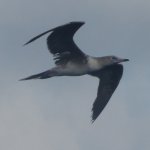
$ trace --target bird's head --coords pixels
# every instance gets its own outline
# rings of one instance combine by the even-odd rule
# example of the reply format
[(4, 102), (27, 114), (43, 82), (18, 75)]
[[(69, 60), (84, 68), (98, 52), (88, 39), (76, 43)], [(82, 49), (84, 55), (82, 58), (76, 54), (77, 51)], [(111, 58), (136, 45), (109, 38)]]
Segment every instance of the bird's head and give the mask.
[(114, 64), (124, 62), (129, 61), (129, 59), (120, 58), (115, 56), (108, 56), (110, 60), (111, 63)]
[(104, 65), (112, 65), (124, 62), (129, 61), (129, 59), (125, 59), (114, 56), (104, 56), (104, 58), (103, 56), (101, 60), (103, 60)]

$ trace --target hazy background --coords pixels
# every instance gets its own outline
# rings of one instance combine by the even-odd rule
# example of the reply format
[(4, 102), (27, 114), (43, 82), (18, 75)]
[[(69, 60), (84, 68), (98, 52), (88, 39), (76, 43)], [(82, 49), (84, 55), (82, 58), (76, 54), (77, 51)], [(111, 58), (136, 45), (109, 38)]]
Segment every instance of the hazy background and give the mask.
[[(150, 150), (150, 100), (149, 96), (150, 88), (150, 9), (150, 0), (10, 0), (0, 0), (0, 49), (1, 53), (0, 58), (0, 145), (0, 150), (121, 150)], [(86, 23), (77, 33), (74, 38), (79, 47), (86, 53), (95, 56), (114, 55), (130, 59), (130, 62), (124, 63), (124, 75), (118, 87), (104, 111), (92, 125), (90, 121), (92, 104), (96, 96), (98, 83), (97, 79), (89, 76), (77, 77), (65, 77), (42, 80), (19, 82), (19, 79), (48, 69), (54, 66), (52, 58), (47, 49), (46, 42), (46, 36), (25, 47), (21, 46), (31, 38), (51, 28), (70, 22), (71, 21), (85, 21)]]

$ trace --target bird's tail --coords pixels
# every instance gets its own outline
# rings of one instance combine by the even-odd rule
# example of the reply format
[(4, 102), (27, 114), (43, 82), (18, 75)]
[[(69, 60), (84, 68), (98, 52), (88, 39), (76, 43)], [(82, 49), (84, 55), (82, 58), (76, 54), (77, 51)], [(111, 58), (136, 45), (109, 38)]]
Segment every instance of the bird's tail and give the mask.
[(53, 70), (49, 70), (45, 71), (41, 73), (33, 75), (30, 76), (22, 79), (20, 79), (20, 81), (34, 79), (44, 79), (52, 77), (57, 75), (57, 72)]

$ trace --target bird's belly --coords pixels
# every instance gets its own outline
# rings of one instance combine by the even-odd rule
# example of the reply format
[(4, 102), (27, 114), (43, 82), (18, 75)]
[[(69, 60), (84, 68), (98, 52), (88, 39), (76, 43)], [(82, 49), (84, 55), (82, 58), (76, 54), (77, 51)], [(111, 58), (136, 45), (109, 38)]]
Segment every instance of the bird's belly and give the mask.
[(61, 72), (63, 75), (72, 76), (78, 76), (83, 75), (88, 73), (88, 67), (85, 65), (80, 65), (69, 63), (61, 70)]
[(89, 57), (88, 60), (88, 62), (86, 63), (81, 64), (80, 62), (80, 64), (72, 62), (68, 62), (65, 66), (61, 66), (58, 70), (60, 76), (78, 76), (87, 74), (91, 72), (96, 71), (101, 69), (101, 67), (96, 59), (95, 59), (91, 57)]

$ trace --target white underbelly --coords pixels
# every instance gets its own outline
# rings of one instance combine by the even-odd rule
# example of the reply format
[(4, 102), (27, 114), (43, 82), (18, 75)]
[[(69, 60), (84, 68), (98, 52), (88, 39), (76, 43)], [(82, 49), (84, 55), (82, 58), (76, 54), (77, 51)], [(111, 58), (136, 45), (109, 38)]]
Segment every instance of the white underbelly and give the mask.
[(97, 71), (97, 70), (101, 69), (101, 67), (98, 63), (96, 59), (92, 57), (88, 57), (88, 59), (87, 63), (83, 64), (76, 64), (72, 62), (69, 62), (64, 66), (59, 67), (61, 68), (57, 68), (58, 75), (63, 76), (78, 76), (87, 74), (93, 71)]
[(66, 64), (63, 68), (59, 68), (59, 72), (61, 75), (72, 76), (78, 76), (83, 75), (88, 73), (88, 66), (86, 65), (82, 65), (70, 63)]

